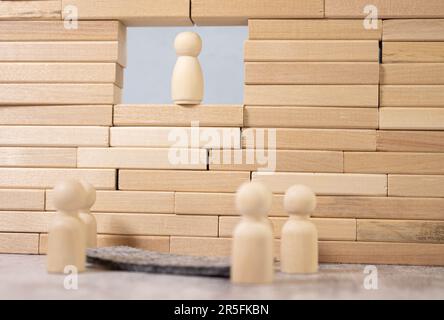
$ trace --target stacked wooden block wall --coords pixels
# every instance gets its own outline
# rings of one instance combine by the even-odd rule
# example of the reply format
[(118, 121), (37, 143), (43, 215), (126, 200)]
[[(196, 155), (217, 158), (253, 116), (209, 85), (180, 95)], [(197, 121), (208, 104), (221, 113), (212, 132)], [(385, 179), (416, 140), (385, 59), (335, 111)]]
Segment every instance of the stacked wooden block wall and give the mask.
[[(98, 200), (93, 210), (99, 222), (99, 245), (125, 244), (166, 252), (207, 255), (228, 255), (230, 250), (230, 235), (238, 219), (234, 204), (234, 192), (240, 184), (251, 179), (265, 181), (274, 192), (274, 203), (270, 215), (275, 229), (277, 254), (280, 230), (285, 219), (282, 203), (284, 190), (293, 183), (308, 184), (319, 194), (319, 203), (314, 218), (320, 232), (320, 257), (323, 262), (389, 263), (444, 265), (444, 94), (444, 22), (444, 2), (440, 0), (374, 0), (379, 13), (378, 30), (364, 30), (363, 23), (365, 0), (87, 0), (13, 1), (0, 1), (0, 253), (45, 253), (48, 224), (54, 213), (51, 188), (64, 177), (84, 178), (98, 187)], [(206, 105), (189, 108), (167, 105), (119, 105), (126, 62), (126, 26), (190, 25), (194, 22), (199, 25), (249, 25), (249, 36), (245, 50), (245, 106)], [(171, 129), (191, 136), (191, 121), (199, 121), (200, 133), (210, 130), (230, 136), (233, 150), (245, 157), (259, 146), (248, 144), (247, 137), (264, 129), (276, 129), (277, 139), (276, 150), (276, 173), (266, 174), (259, 171), (261, 164), (221, 164), (217, 161), (227, 154), (225, 142), (193, 145), (179, 144), (177, 149), (189, 154), (195, 150), (200, 159), (197, 163), (173, 165), (168, 160)], [(65, 5), (75, 5), (79, 10), (79, 30), (66, 30), (63, 21)]]

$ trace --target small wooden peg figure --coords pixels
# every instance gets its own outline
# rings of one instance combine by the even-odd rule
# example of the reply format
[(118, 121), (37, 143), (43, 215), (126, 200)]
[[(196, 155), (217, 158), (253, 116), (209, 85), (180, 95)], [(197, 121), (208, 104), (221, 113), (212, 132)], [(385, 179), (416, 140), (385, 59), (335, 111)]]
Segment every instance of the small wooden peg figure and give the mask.
[(183, 32), (178, 35), (175, 40), (175, 48), (178, 58), (173, 72), (172, 81), (172, 98), (175, 104), (180, 105), (197, 105), (202, 102), (204, 93), (204, 85), (203, 74), (200, 63), (197, 57), (200, 53), (202, 48), (202, 41), (199, 35), (193, 32)]
[(273, 239), (273, 234), (269, 224), (266, 218), (271, 207), (271, 194), (264, 185), (258, 182), (248, 182), (240, 187), (236, 195), (236, 207), (242, 216), (241, 220), (234, 230), (233, 239), (231, 269), (231, 281), (236, 284), (268, 284), (273, 282), (274, 272)]
[(85, 244), (85, 235), (84, 226), (79, 217), (78, 212), (81, 207), (84, 206), (85, 198), (85, 192), (80, 182), (73, 180), (67, 180), (57, 185), (54, 189), (54, 201), (57, 212), (49, 228), (47, 260), (47, 269), (49, 273), (64, 273), (67, 266), (72, 266), (76, 267), (78, 272), (83, 272), (85, 269), (86, 251)]
[(286, 193), (284, 199), (284, 208), (289, 214), (289, 220), (283, 225), (281, 240), (281, 270), (285, 273), (298, 273), (302, 274), (309, 273), (316, 273), (318, 270), (318, 234), (316, 226), (309, 219), (316, 207), (316, 196), (310, 188), (302, 185), (296, 185), (289, 188)]
[(91, 207), (95, 204), (96, 200), (96, 190), (92, 185), (85, 181), (80, 181), (85, 191), (86, 195), (86, 199), (84, 204), (80, 210), (79, 214), (80, 220), (84, 223), (85, 227), (86, 248), (97, 248), (97, 223), (95, 217), (91, 213)]

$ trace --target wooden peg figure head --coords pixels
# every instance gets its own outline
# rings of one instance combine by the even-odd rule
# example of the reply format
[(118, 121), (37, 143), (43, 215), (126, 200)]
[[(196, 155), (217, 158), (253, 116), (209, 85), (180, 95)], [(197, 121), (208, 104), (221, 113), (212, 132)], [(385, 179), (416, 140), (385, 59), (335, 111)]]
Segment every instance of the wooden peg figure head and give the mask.
[(89, 183), (83, 180), (82, 179), (81, 184), (82, 186), (85, 191), (85, 201), (83, 205), (80, 209), (84, 210), (85, 211), (90, 211), (91, 207), (95, 204), (96, 200), (96, 189)]
[(308, 187), (303, 185), (294, 185), (287, 190), (284, 199), (284, 207), (286, 211), (291, 215), (304, 216), (310, 217), (316, 207), (316, 196), (314, 192)]
[(272, 202), (272, 194), (270, 190), (263, 184), (259, 182), (247, 182), (240, 187), (237, 192), (236, 197), (236, 206), (238, 211), (244, 216), (258, 219), (266, 217), (271, 208)]
[(202, 42), (201, 38), (197, 33), (191, 32), (183, 32), (178, 34), (175, 40), (175, 44), (174, 44), (176, 52), (178, 56), (188, 56), (197, 57), (200, 53), (202, 49)]
[(65, 180), (55, 186), (54, 191), (54, 202), (55, 206), (58, 211), (71, 212), (79, 210), (83, 206), (85, 202), (86, 196), (85, 191), (82, 185), (79, 181), (73, 180)]

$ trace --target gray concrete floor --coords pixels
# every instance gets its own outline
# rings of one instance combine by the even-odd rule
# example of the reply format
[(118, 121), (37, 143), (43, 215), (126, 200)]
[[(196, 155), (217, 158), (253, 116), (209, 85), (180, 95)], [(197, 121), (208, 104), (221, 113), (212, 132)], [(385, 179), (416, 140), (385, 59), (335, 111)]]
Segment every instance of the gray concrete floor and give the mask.
[(90, 269), (85, 273), (79, 275), (78, 290), (64, 290), (64, 275), (47, 275), (44, 256), (8, 255), (0, 255), (0, 299), (185, 299), (287, 299), (444, 299), (444, 268), (432, 267), (389, 266), (383, 265), (377, 266), (378, 290), (368, 290), (364, 288), (364, 265), (322, 265), (318, 274), (305, 276), (293, 276), (277, 273), (275, 284), (267, 286), (236, 286), (223, 279), (159, 275), (109, 271), (97, 269)]

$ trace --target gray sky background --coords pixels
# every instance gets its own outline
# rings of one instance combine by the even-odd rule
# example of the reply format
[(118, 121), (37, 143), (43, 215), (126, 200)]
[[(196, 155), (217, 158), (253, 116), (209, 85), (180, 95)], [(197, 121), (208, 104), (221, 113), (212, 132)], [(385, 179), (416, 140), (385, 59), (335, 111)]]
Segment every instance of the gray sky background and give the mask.
[(177, 34), (184, 31), (195, 31), (203, 38), (203, 49), (199, 59), (203, 69), (205, 81), (205, 97), (203, 103), (212, 104), (243, 104), (243, 85), (244, 77), (243, 54), (243, 45), (247, 37), (248, 32), (246, 27), (196, 27), (182, 28), (171, 27), (167, 28), (128, 28), (128, 64), (125, 72), (124, 103), (171, 104), (171, 76), (176, 60), (176, 56), (174, 48), (174, 40)]

